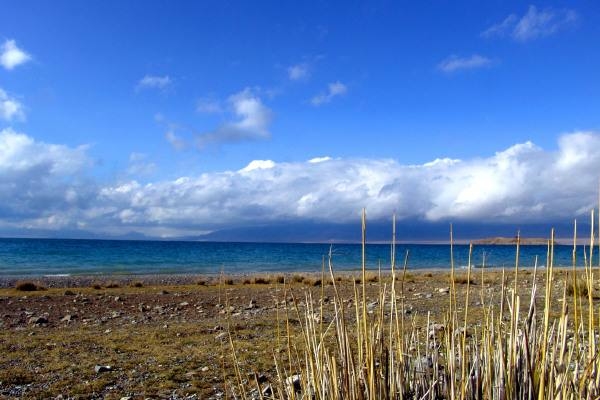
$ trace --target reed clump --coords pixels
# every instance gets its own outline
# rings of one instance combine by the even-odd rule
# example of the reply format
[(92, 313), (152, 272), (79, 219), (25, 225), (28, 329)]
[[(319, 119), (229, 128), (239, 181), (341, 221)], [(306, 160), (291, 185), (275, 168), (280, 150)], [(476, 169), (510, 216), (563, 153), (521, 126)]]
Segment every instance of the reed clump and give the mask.
[[(375, 299), (367, 297), (364, 249), (366, 225), (363, 212), (363, 260), (361, 277), (354, 278), (352, 294), (345, 298), (335, 275), (331, 250), (327, 265), (334, 292), (333, 298), (313, 299), (314, 290), (307, 290), (302, 301), (295, 300), (283, 310), (283, 334), (277, 337), (277, 343), (286, 343), (284, 352), (273, 352), (277, 377), (271, 382), (263, 383), (242, 378), (238, 370), (238, 381), (226, 384), (232, 398), (299, 399), (430, 399), (595, 399), (600, 398), (600, 358), (598, 354), (598, 333), (600, 321), (591, 291), (597, 277), (591, 254), (584, 265), (585, 278), (573, 287), (578, 296), (569, 296), (569, 274), (555, 274), (553, 263), (554, 233), (548, 241), (545, 270), (533, 269), (529, 296), (521, 298), (517, 289), (521, 287), (519, 264), (519, 240), (517, 236), (515, 264), (509, 280), (503, 270), (500, 286), (492, 291), (500, 297), (500, 302), (487, 302), (482, 285), (472, 290), (471, 260), (465, 277), (455, 277), (453, 257), (449, 279), (450, 293), (439, 302), (446, 311), (444, 321), (433, 321), (428, 317), (419, 319), (405, 308), (404, 282), (407, 267), (406, 258), (401, 273), (396, 274), (395, 249), (392, 243), (391, 282), (378, 281), (379, 288)], [(333, 308), (333, 318), (324, 318), (324, 304)], [(458, 299), (456, 284), (467, 285)], [(235, 346), (230, 334), (231, 351), (235, 361)], [(484, 283), (487, 272), (483, 269), (478, 274)], [(558, 301), (562, 312), (551, 311)], [(538, 273), (545, 282), (538, 287)], [(591, 249), (595, 245), (592, 226)], [(471, 304), (478, 298), (477, 307)], [(290, 320), (298, 321), (296, 327)]]

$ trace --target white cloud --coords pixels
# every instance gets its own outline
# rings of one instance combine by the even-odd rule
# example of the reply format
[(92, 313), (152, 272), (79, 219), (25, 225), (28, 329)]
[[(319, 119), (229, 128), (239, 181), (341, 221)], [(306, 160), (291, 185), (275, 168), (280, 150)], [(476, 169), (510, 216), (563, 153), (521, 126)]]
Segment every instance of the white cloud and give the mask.
[(597, 173), (600, 168), (600, 155), (596, 150), (600, 144), (600, 133), (579, 132), (560, 137), (557, 151), (546, 151), (529, 142), (514, 145), (489, 157), (468, 160), (440, 159), (420, 165), (403, 165), (394, 160), (378, 159), (331, 159), (326, 162), (304, 162), (280, 163), (270, 160), (255, 160), (239, 171), (224, 171), (144, 185), (133, 183), (104, 189), (103, 200), (119, 209), (128, 209), (127, 220), (140, 225), (180, 227), (229, 227), (247, 223), (266, 224), (280, 221), (301, 220), (332, 222), (355, 222), (361, 208), (366, 207), (371, 219), (386, 218), (395, 210), (400, 218), (409, 219), (526, 223), (570, 220), (593, 207), (597, 198)]
[(296, 81), (308, 79), (310, 75), (309, 65), (306, 63), (302, 63), (290, 66), (287, 70), (289, 79), (293, 81)]
[(474, 69), (491, 66), (492, 62), (489, 58), (476, 54), (469, 57), (459, 57), (455, 55), (450, 56), (438, 64), (438, 69), (442, 71), (447, 73), (451, 73), (460, 70), (470, 69)]
[(201, 135), (197, 137), (197, 146), (201, 149), (209, 145), (248, 140), (266, 139), (270, 137), (269, 127), (272, 119), (272, 111), (262, 103), (261, 99), (250, 89), (247, 88), (242, 91), (233, 95), (228, 98), (229, 105), (233, 114), (238, 120), (226, 122), (215, 130)]
[(325, 157), (316, 157), (309, 160), (307, 161), (310, 163), (318, 163), (325, 162), (331, 160), (331, 157), (327, 156), (323, 156)]
[[(278, 162), (271, 160), (254, 160), (241, 170), (205, 173), (198, 176), (183, 176), (173, 180), (152, 181), (143, 185), (135, 180), (102, 184), (80, 178), (90, 165), (85, 148), (42, 143), (26, 135), (4, 129), (0, 134), (0, 224), (24, 228), (63, 229), (81, 227), (99, 233), (123, 233), (131, 231), (162, 235), (193, 234), (203, 231), (254, 224), (262, 225), (287, 221), (312, 221), (330, 223), (356, 222), (362, 207), (366, 207), (370, 219), (388, 218), (394, 210), (400, 219), (412, 220), (523, 224), (564, 222), (576, 217), (587, 219), (589, 210), (597, 204), (597, 187), (600, 168), (600, 132), (575, 132), (559, 137), (556, 151), (545, 150), (530, 142), (519, 143), (490, 156), (463, 160), (442, 158), (418, 165), (406, 165), (391, 159), (345, 159), (320, 157), (300, 162)], [(130, 164), (148, 162), (145, 155), (131, 154)]]
[(276, 164), (271, 160), (253, 160), (245, 167), (240, 170), (240, 172), (249, 172), (254, 170), (265, 169), (269, 169), (274, 168)]
[(0, 131), (0, 223), (5, 224), (13, 224), (17, 226), (54, 229), (64, 227), (66, 221), (68, 221), (91, 200), (94, 184), (86, 181), (80, 176), (91, 163), (86, 154), (87, 146), (73, 148), (62, 145), (48, 144), (37, 141), (24, 134), (16, 132), (9, 128)]
[(18, 101), (7, 94), (4, 90), (0, 88), (0, 118), (7, 121), (11, 121), (15, 119), (20, 120), (25, 120), (25, 115), (22, 104)]
[(339, 81), (335, 81), (337, 82), (330, 83), (326, 92), (321, 93), (311, 99), (311, 103), (315, 106), (318, 106), (323, 104), (328, 103), (335, 97), (345, 95), (347, 92), (347, 86)]
[(156, 89), (163, 90), (170, 86), (172, 82), (171, 78), (167, 75), (163, 76), (146, 75), (139, 81), (136, 87), (137, 90), (144, 89)]
[(530, 5), (526, 14), (519, 18), (516, 14), (512, 14), (507, 17), (501, 22), (493, 25), (480, 34), (484, 37), (505, 36), (509, 36), (518, 41), (524, 42), (538, 38), (552, 35), (562, 29), (572, 26), (578, 20), (578, 15), (574, 10), (566, 9), (558, 10), (550, 8), (539, 10), (534, 6)]
[(0, 52), (0, 63), (5, 69), (10, 70), (30, 60), (31, 60), (31, 56), (17, 46), (15, 40), (6, 40), (1, 47)]

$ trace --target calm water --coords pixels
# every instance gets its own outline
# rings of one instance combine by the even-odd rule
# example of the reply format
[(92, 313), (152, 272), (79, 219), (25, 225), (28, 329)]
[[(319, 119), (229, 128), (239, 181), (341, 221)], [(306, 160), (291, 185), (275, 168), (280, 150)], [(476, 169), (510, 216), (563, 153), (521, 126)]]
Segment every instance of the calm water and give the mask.
[[(219, 243), (201, 242), (125, 241), (95, 240), (29, 239), (0, 239), (0, 275), (122, 274), (199, 273), (215, 274), (223, 270), (228, 273), (311, 271), (319, 271), (323, 257), (328, 255), (330, 244)], [(450, 249), (448, 245), (397, 244), (397, 264), (402, 265), (405, 253), (409, 252), (409, 269), (428, 268), (450, 268)], [(481, 264), (484, 251), (486, 255), (486, 266), (503, 267), (513, 267), (515, 262), (515, 246), (475, 246), (473, 264)], [(361, 246), (357, 244), (333, 244), (333, 262), (335, 270), (354, 270), (360, 268)], [(390, 245), (372, 244), (367, 246), (367, 266), (375, 270), (380, 262), (383, 268), (390, 266)], [(539, 258), (539, 266), (545, 265), (546, 246), (522, 246), (520, 266), (533, 266), (536, 254)], [(571, 246), (555, 246), (555, 265), (571, 266)], [(455, 245), (455, 264), (458, 268), (468, 264), (468, 245)], [(578, 259), (583, 261), (583, 248), (579, 249)]]

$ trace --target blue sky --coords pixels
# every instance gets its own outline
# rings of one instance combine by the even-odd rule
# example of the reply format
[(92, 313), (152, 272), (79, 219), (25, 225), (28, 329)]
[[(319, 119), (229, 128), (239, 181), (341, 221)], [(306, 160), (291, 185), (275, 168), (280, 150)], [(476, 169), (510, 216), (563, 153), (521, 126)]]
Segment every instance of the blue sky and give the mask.
[(355, 220), (363, 206), (374, 219), (385, 219), (395, 211), (408, 224), (482, 221), (494, 225), (552, 224), (585, 217), (596, 203), (600, 163), (600, 78), (600, 7), (593, 1), (527, 3), (519, 2), (325, 2), (3, 1), (0, 16), (0, 177), (4, 190), (0, 219), (3, 235), (62, 236), (85, 232), (108, 236), (135, 232), (158, 237), (195, 236), (224, 229), (294, 223), (337, 224)]

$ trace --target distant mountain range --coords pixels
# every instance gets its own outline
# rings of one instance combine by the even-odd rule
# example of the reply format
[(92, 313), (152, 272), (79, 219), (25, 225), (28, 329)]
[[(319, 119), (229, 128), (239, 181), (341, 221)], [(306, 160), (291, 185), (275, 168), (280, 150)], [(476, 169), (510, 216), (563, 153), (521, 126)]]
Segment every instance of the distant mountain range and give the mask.
[[(136, 231), (127, 232), (119, 235), (112, 235), (79, 230), (69, 230), (55, 231), (15, 229), (0, 231), (0, 237), (60, 238), (126, 240), (174, 240), (197, 241), (248, 242), (296, 242), (300, 243), (317, 242), (326, 243), (335, 242), (340, 243), (357, 242), (361, 241), (361, 231), (360, 220), (355, 223), (335, 224), (310, 221), (289, 221), (285, 223), (257, 225), (216, 229), (210, 233), (201, 235), (189, 235), (165, 238), (152, 236)], [(453, 225), (453, 235), (456, 243), (466, 243), (473, 241), (478, 244), (515, 244), (516, 235), (519, 230), (524, 244), (546, 244), (552, 226), (544, 224), (525, 224), (521, 225), (462, 222)], [(427, 243), (448, 243), (450, 236), (450, 221), (435, 222), (411, 220), (413, 221), (399, 221), (397, 225), (396, 238), (398, 242)], [(391, 221), (367, 221), (367, 241), (372, 242), (390, 242), (392, 233)], [(569, 243), (573, 228), (569, 224), (554, 225), (556, 238), (563, 238), (561, 242)], [(589, 237), (589, 226), (579, 226), (580, 237)]]

